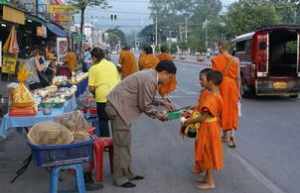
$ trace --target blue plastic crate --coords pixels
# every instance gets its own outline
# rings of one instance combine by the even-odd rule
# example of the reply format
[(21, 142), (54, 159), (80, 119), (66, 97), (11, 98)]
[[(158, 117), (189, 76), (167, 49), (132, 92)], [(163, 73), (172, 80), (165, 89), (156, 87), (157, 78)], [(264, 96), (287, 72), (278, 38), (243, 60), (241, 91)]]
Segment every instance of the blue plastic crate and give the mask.
[(29, 143), (30, 146), (32, 150), (33, 158), (35, 159), (37, 167), (50, 167), (70, 164), (87, 162), (91, 160), (92, 159), (93, 145), (93, 141), (91, 138), (90, 140), (82, 142), (72, 144), (62, 145), (36, 145)]

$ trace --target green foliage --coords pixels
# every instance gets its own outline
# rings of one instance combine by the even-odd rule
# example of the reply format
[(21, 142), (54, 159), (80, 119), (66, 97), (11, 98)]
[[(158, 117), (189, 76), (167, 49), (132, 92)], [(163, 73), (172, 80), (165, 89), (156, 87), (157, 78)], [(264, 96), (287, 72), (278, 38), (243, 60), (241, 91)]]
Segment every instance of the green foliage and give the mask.
[(280, 15), (276, 12), (276, 8), (271, 4), (252, 4), (247, 1), (242, 0), (236, 3), (235, 3), (230, 7), (228, 12), (225, 17), (226, 29), (227, 27), (228, 33), (232, 36), (239, 35), (248, 32), (254, 31), (256, 28), (269, 25), (279, 24), (281, 20)]
[(112, 47), (116, 47), (116, 46), (120, 41), (121, 45), (122, 46), (123, 46), (127, 44), (126, 40), (126, 36), (124, 32), (121, 30), (117, 28), (113, 28), (115, 29), (110, 29), (105, 32), (108, 33), (108, 42)]
[(69, 0), (69, 4), (73, 5), (76, 8), (80, 10), (84, 10), (88, 7), (98, 6), (102, 8), (108, 8), (109, 6), (106, 0)]

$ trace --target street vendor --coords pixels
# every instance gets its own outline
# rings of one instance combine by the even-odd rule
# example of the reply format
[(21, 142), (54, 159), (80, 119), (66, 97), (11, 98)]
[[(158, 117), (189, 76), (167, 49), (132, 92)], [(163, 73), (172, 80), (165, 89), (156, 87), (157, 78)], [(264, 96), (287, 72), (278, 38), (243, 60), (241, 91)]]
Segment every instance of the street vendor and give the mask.
[(99, 124), (99, 127), (96, 132), (97, 135), (103, 137), (109, 137), (110, 135), (109, 128), (108, 119), (107, 115), (105, 111), (105, 107), (107, 102), (107, 96), (110, 92), (120, 81), (120, 77), (117, 69), (115, 65), (111, 62), (105, 59), (105, 51), (100, 48), (94, 48), (91, 53), (93, 60), (93, 64), (88, 73), (88, 83), (90, 92), (94, 94), (97, 106), (97, 112)]
[(177, 70), (175, 64), (172, 62), (165, 61), (158, 64), (155, 69), (143, 70), (129, 76), (125, 79), (109, 94), (106, 109), (108, 116), (111, 121), (112, 129), (112, 135), (114, 148), (113, 163), (113, 179), (116, 186), (127, 188), (132, 188), (136, 186), (132, 181), (145, 179), (144, 177), (136, 175), (132, 172), (131, 161), (131, 124), (143, 113), (152, 118), (167, 121), (167, 113), (156, 110), (155, 105), (161, 105), (170, 111), (174, 110), (173, 104), (168, 101), (159, 101), (154, 98), (158, 92), (158, 86), (166, 82), (170, 81), (171, 77), (175, 75)]
[(49, 81), (45, 75), (44, 71), (45, 72), (47, 68), (47, 66), (45, 58), (42, 54), (41, 51), (37, 46), (33, 51), (33, 55), (29, 60), (26, 65), (26, 67), (30, 74), (29, 78), (27, 80), (28, 85), (29, 83), (29, 87), (32, 91), (33, 90), (40, 88), (45, 87), (49, 85)]

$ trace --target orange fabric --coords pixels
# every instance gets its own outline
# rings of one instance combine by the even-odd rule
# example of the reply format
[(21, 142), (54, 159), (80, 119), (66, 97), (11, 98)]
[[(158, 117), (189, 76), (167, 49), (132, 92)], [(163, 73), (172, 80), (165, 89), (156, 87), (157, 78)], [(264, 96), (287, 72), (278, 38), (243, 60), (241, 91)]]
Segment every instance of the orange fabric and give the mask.
[(64, 59), (65, 63), (71, 72), (72, 72), (76, 69), (77, 65), (77, 58), (76, 53), (72, 52), (68, 52), (65, 56)]
[[(207, 89), (203, 89), (200, 94), (199, 99), (198, 97), (198, 102), (196, 106), (193, 110), (197, 110), (198, 112), (198, 110), (202, 105), (203, 107), (204, 101), (205, 103), (206, 98), (209, 94), (209, 91)], [(197, 147), (198, 149), (199, 140), (200, 139), (196, 138), (195, 141), (194, 155), (196, 156), (197, 154), (197, 150), (198, 152)], [(200, 168), (199, 164), (195, 163), (194, 167), (194, 171), (198, 173), (199, 173), (203, 172), (201, 170), (201, 166)]]
[(120, 52), (119, 62), (121, 65), (121, 70), (122, 78), (124, 78), (138, 71), (137, 62), (133, 53), (129, 51), (125, 50), (124, 50)]
[[(210, 123), (202, 122), (198, 131), (196, 140), (197, 140), (195, 151), (195, 169), (199, 171), (204, 171), (210, 169), (220, 170), (224, 167), (223, 149), (221, 139), (221, 132), (220, 125), (218, 121)], [(206, 95), (201, 97), (204, 100), (200, 102), (202, 104), (197, 107), (200, 112), (209, 112), (213, 117), (217, 117), (219, 120), (222, 113), (223, 102), (222, 97), (218, 94), (210, 92), (204, 94)]]
[(173, 61), (173, 58), (170, 54), (166, 53), (162, 53), (157, 56), (160, 61)]
[(161, 96), (165, 96), (170, 94), (172, 92), (176, 90), (177, 82), (176, 77), (177, 76), (173, 75), (170, 81), (164, 84), (160, 85), (159, 86), (159, 93)]
[(141, 69), (143, 60), (145, 60), (143, 58), (146, 54), (143, 52), (141, 52), (139, 57), (138, 62), (139, 69)]
[[(234, 129), (235, 131), (238, 127), (239, 122), (238, 113), (238, 103), (240, 95), (239, 87), (238, 84), (239, 62), (235, 59), (233, 57), (229, 58), (222, 54), (220, 54), (212, 59), (212, 69), (215, 70), (222, 72), (223, 76), (223, 81), (220, 86), (220, 92), (222, 97), (224, 101), (224, 108), (222, 116), (222, 127), (224, 131), (228, 131)], [(230, 63), (228, 69), (226, 70), (225, 68), (228, 63)]]
[(142, 56), (140, 62), (140, 68), (141, 70), (148, 69), (154, 69), (160, 61), (159, 60), (155, 55), (151, 54), (147, 54), (147, 55)]

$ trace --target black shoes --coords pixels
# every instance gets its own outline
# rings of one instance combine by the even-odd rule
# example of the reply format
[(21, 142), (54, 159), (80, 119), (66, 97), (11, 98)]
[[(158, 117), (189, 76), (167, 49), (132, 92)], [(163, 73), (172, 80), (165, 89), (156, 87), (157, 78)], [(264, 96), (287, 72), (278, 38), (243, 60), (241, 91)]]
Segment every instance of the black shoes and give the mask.
[(142, 176), (137, 176), (139, 175), (136, 176), (130, 180), (135, 181), (144, 180), (144, 177)]
[(128, 188), (132, 188), (136, 187), (136, 185), (130, 182), (127, 182), (123, 184), (119, 187)]

